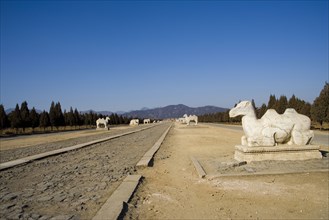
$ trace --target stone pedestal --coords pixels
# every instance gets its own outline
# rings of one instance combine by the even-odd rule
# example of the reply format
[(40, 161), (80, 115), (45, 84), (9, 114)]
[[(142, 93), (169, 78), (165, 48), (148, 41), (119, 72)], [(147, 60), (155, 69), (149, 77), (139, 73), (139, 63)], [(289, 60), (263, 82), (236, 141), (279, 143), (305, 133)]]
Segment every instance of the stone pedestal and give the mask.
[(320, 147), (315, 145), (292, 146), (288, 145), (280, 145), (272, 147), (264, 146), (255, 147), (251, 147), (240, 145), (235, 145), (235, 152), (234, 159), (238, 161), (245, 161), (250, 162), (254, 161), (273, 160), (298, 160), (319, 159), (323, 158), (320, 151), (319, 152)]

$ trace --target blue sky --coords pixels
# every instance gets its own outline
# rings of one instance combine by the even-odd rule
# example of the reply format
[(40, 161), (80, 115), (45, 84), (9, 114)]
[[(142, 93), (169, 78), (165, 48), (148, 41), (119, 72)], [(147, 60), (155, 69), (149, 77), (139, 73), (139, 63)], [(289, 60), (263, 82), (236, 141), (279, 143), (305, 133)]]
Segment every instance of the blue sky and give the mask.
[(289, 98), (294, 94), (298, 97), (312, 103), (319, 94), (328, 78), (328, 1), (1, 1), (1, 103), (8, 109), (25, 100), (33, 108), (49, 110), (51, 101), (60, 102), (64, 110), (71, 106), (80, 110), (92, 109), (97, 110), (126, 111), (149, 107), (160, 107), (172, 104), (185, 104), (192, 107), (211, 105), (230, 108), (240, 100), (255, 100), (257, 106), (267, 102), (270, 94), (285, 95)]

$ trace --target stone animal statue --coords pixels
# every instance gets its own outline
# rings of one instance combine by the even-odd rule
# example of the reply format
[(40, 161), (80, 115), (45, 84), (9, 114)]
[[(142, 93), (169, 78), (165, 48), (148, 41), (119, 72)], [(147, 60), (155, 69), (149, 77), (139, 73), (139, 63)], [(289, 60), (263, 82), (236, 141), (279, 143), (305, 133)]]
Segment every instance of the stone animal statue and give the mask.
[(283, 114), (278, 114), (274, 109), (268, 109), (261, 119), (257, 119), (254, 107), (250, 101), (242, 101), (229, 111), (229, 116), (231, 117), (242, 116), (242, 125), (245, 135), (241, 139), (241, 144), (247, 146), (275, 146), (279, 144), (298, 145), (309, 145), (314, 136), (313, 131), (310, 130), (311, 120), (306, 116), (298, 113), (292, 108), (287, 108)]
[(185, 118), (179, 118), (175, 121), (182, 123), (186, 123), (185, 120)]
[(133, 119), (130, 121), (130, 125), (133, 126), (135, 125), (139, 125), (139, 119)]
[(184, 117), (185, 121), (187, 124), (188, 126), (190, 123), (190, 121), (195, 121), (195, 125), (199, 124), (198, 123), (198, 116), (194, 115), (187, 116), (187, 114), (184, 114), (183, 119)]
[(150, 123), (150, 119), (144, 119), (143, 122), (145, 124), (149, 124)]
[(108, 118), (107, 116), (106, 119), (102, 118), (97, 119), (96, 121), (97, 129), (102, 128), (100, 126), (102, 123), (105, 127), (103, 128), (108, 129), (109, 129), (108, 124), (108, 123), (110, 120), (109, 116)]

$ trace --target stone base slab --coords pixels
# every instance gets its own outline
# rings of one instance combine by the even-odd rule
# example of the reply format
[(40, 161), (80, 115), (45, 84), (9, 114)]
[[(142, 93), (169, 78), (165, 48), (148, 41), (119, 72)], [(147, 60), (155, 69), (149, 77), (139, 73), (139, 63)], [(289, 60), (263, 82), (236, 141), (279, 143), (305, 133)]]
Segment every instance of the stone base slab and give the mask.
[(238, 161), (245, 161), (250, 162), (254, 161), (273, 160), (298, 160), (319, 159), (323, 158), (320, 151), (319, 152), (320, 147), (316, 145), (305, 145), (301, 146), (285, 145), (281, 145), (272, 147), (264, 146), (255, 147), (251, 147), (240, 145), (236, 145), (235, 150), (234, 159)]

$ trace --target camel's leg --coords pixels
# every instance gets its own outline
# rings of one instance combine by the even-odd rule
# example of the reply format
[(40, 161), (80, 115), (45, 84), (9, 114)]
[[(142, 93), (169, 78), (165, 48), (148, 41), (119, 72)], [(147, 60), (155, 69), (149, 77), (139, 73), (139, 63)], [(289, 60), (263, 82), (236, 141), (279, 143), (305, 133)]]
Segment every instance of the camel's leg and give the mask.
[(275, 135), (274, 133), (273, 137), (263, 137), (262, 143), (259, 145), (268, 146), (275, 146), (276, 144), (275, 139)]
[(241, 145), (245, 146), (249, 146), (248, 145), (247, 137), (246, 136), (242, 136), (241, 139)]
[(304, 142), (303, 139), (304, 139), (301, 132), (294, 130), (291, 132), (291, 138), (293, 143), (297, 145), (303, 145), (306, 144), (302, 142)]
[(302, 132), (294, 130), (293, 132), (292, 130), (292, 136), (291, 134), (294, 143), (297, 145), (306, 145), (310, 144), (313, 139), (314, 135), (313, 131), (310, 131)]

